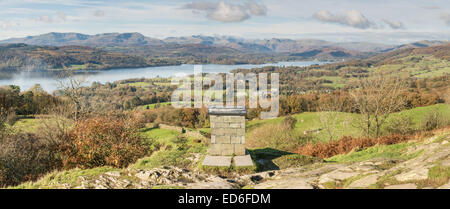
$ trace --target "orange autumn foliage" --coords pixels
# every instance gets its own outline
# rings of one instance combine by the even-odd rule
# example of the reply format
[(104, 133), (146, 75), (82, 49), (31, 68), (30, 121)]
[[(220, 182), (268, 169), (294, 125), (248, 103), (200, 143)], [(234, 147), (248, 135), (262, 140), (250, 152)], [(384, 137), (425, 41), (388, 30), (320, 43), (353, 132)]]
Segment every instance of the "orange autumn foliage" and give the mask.
[(296, 151), (298, 154), (317, 157), (322, 158), (328, 158), (340, 154), (345, 154), (350, 152), (355, 149), (362, 149), (374, 146), (378, 144), (381, 145), (386, 145), (395, 144), (407, 141), (414, 137), (402, 135), (390, 135), (388, 136), (383, 136), (376, 138), (356, 138), (345, 136), (338, 140), (334, 141), (327, 142), (309, 143), (305, 145), (299, 146)]
[(115, 167), (124, 167), (133, 162), (147, 153), (147, 146), (142, 141), (138, 134), (137, 129), (140, 127), (130, 120), (121, 118), (103, 117), (97, 117), (77, 122), (75, 126), (69, 133), (67, 137), (67, 142), (62, 145), (61, 149), (63, 157), (62, 161), (65, 168), (74, 168), (72, 167), (89, 168), (108, 165)]

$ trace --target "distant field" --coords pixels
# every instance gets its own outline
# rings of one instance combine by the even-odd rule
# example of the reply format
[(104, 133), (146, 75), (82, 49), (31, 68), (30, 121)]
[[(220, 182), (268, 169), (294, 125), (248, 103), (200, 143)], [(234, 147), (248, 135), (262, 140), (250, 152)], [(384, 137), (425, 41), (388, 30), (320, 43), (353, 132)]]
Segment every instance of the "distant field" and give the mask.
[(375, 71), (380, 71), (398, 73), (407, 73), (419, 78), (424, 78), (428, 77), (439, 76), (450, 72), (450, 62), (446, 60), (436, 58), (430, 55), (411, 55), (400, 59), (400, 64), (388, 64), (373, 68), (368, 69)]
[(322, 77), (317, 77), (307, 78), (310, 80), (318, 80), (322, 79), (327, 80), (332, 82), (330, 83), (324, 83), (321, 85), (328, 86), (334, 88), (340, 88), (344, 87), (348, 78), (344, 78), (339, 76), (320, 76)]
[[(418, 78), (428, 78), (438, 76), (442, 76), (446, 74), (450, 73), (450, 62), (444, 59), (440, 59), (430, 55), (414, 54), (396, 60), (391, 63), (373, 67), (364, 67), (346, 66), (342, 67), (339, 71), (340, 72), (359, 70), (365, 69), (369, 72), (376, 72), (391, 73), (397, 75), (412, 76)], [(355, 80), (351, 78), (356, 74), (346, 73), (347, 78), (343, 77), (343, 75), (335, 76), (317, 76), (305, 78), (303, 79), (315, 81), (320, 80), (326, 80), (329, 81), (325, 83), (321, 83), (322, 86), (331, 87), (335, 89), (344, 87), (345, 85), (350, 83)], [(303, 71), (297, 71), (300, 75)], [(357, 74), (356, 76), (362, 76)]]
[[(155, 107), (158, 103), (152, 103), (154, 104), (141, 105), (136, 107), (137, 110), (152, 109), (156, 108)], [(161, 108), (162, 106), (166, 106), (171, 104), (171, 102), (163, 102), (158, 104), (160, 104)]]
[(127, 83), (128, 85), (138, 87), (145, 87), (151, 85), (150, 83), (144, 82), (137, 82), (133, 83)]

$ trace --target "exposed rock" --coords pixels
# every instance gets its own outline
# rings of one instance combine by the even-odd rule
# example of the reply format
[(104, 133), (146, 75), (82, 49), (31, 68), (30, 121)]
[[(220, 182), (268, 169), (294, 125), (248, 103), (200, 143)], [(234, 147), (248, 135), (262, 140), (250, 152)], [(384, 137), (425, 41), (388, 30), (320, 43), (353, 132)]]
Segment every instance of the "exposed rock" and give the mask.
[(445, 184), (437, 188), (440, 189), (450, 189), (450, 181)]
[(207, 178), (206, 181), (189, 184), (188, 183), (185, 187), (187, 188), (194, 189), (234, 189), (239, 188), (238, 185), (237, 185), (226, 180), (216, 176), (211, 176)]
[(395, 178), (396, 180), (401, 181), (420, 180), (424, 180), (428, 178), (428, 171), (430, 166), (425, 166), (427, 167), (423, 167), (415, 168), (407, 172), (396, 175)]
[(206, 155), (202, 164), (204, 166), (216, 166), (225, 167), (229, 167), (231, 166), (232, 158), (231, 156), (218, 156)]
[(418, 187), (414, 184), (410, 183), (406, 184), (392, 185), (384, 187), (386, 189), (415, 189)]
[(351, 166), (352, 170), (357, 171), (363, 171), (363, 172), (367, 171), (371, 171), (375, 170), (376, 167), (375, 167), (373, 162), (364, 162), (360, 163), (361, 164)]
[(150, 172), (148, 171), (140, 171), (140, 172), (135, 174), (135, 176), (141, 180), (146, 181), (148, 180), (150, 176)]
[(264, 182), (260, 184), (255, 185), (254, 188), (257, 189), (268, 189), (272, 188), (283, 189), (314, 189), (314, 187), (311, 183), (312, 179), (304, 178), (289, 178), (287, 179), (282, 179)]
[(339, 181), (344, 180), (358, 175), (361, 173), (355, 172), (346, 172), (341, 170), (337, 170), (320, 176), (319, 180), (319, 184), (322, 184), (327, 182), (339, 180)]
[(117, 177), (121, 176), (121, 172), (117, 171), (109, 171), (111, 172), (107, 172), (104, 174), (111, 176)]
[(377, 174), (373, 174), (375, 175), (370, 175), (357, 180), (351, 183), (347, 188), (366, 188), (373, 184), (375, 184), (377, 182), (379, 177), (383, 175)]
[(443, 166), (450, 167), (450, 158), (448, 158), (444, 160), (441, 162), (442, 167)]

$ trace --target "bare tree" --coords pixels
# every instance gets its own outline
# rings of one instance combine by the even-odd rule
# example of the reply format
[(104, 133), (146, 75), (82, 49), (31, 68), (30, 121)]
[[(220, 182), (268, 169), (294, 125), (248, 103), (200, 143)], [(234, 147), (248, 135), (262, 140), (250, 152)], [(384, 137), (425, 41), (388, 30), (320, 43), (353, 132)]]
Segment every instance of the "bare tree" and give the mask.
[(65, 71), (60, 77), (57, 81), (58, 83), (58, 89), (61, 91), (62, 95), (67, 97), (73, 106), (73, 115), (75, 120), (77, 121), (80, 117), (81, 114), (84, 113), (87, 108), (87, 103), (85, 100), (82, 85), (86, 82), (84, 77), (76, 77), (74, 76), (72, 71)]
[(344, 104), (342, 100), (341, 94), (330, 93), (330, 96), (325, 99), (321, 100), (318, 105), (319, 115), (319, 119), (321, 123), (323, 128), (326, 132), (329, 137), (329, 140), (333, 140), (335, 137), (337, 130), (336, 131), (336, 126), (340, 118), (340, 114), (343, 110), (343, 104)]
[(404, 79), (385, 74), (376, 74), (369, 77), (360, 79), (357, 84), (357, 88), (350, 92), (353, 99), (355, 107), (363, 116), (359, 122), (360, 127), (365, 133), (367, 137), (373, 135), (376, 137), (380, 136), (380, 131), (381, 127), (390, 113), (396, 112), (405, 108), (405, 98), (401, 97), (401, 93), (406, 89), (406, 83)]
[(59, 144), (63, 140), (65, 135), (66, 135), (73, 125), (75, 121), (70, 117), (71, 113), (70, 110), (72, 107), (66, 104), (59, 104), (61, 105), (54, 106), (47, 109), (48, 114), (44, 115), (38, 116), (39, 122), (39, 128), (37, 134), (49, 144)]
[(0, 107), (0, 144), (1, 142), (1, 141), (6, 133), (7, 126), (6, 125), (7, 118), (8, 112), (4, 109), (6, 108)]

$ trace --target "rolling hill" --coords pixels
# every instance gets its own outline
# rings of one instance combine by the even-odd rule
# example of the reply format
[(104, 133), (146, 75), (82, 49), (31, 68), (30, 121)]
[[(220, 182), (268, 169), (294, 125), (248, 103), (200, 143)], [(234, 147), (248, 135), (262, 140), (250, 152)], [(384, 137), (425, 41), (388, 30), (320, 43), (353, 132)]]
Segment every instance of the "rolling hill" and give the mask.
[(54, 69), (62, 69), (67, 70), (71, 69), (78, 70), (89, 70), (94, 69), (101, 70), (113, 68), (127, 68), (153, 66), (159, 65), (180, 64), (176, 62), (166, 62), (166, 60), (154, 59), (147, 59), (139, 56), (129, 55), (113, 52), (109, 52), (101, 49), (82, 46), (63, 46), (59, 47), (51, 46), (35, 46), (23, 44), (7, 44), (9, 45), (0, 46), (0, 70), (16, 71), (21, 70), (34, 70), (39, 69), (43, 70)]

